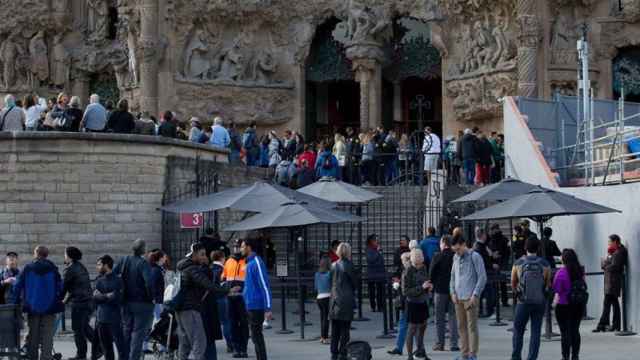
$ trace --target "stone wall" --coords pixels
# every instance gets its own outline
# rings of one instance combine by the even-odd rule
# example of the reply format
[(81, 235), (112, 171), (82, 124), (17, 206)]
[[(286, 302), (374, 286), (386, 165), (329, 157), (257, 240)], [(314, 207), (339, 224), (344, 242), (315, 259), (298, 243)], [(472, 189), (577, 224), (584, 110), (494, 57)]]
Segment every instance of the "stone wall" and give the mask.
[[(49, 246), (54, 262), (61, 264), (65, 246), (74, 245), (84, 250), (88, 265), (98, 256), (105, 253), (118, 256), (128, 253), (131, 242), (138, 238), (146, 239), (149, 248), (161, 246), (161, 213), (157, 210), (161, 205), (166, 186), (169, 158), (197, 159), (217, 164), (225, 163), (228, 159), (225, 153), (206, 146), (168, 139), (131, 135), (68, 133), (0, 133), (0, 254), (10, 250), (19, 252), (25, 260), (37, 244)], [(188, 170), (183, 170), (182, 177), (189, 178)]]

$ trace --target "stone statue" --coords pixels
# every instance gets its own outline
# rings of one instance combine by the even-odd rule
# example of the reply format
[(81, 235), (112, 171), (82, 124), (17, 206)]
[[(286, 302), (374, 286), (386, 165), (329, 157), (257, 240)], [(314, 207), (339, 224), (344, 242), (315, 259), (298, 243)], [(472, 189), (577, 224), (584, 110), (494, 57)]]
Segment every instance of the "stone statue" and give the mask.
[(83, 32), (87, 30), (87, 19), (88, 15), (87, 0), (72, 0), (72, 11), (71, 11), (73, 19), (73, 28), (78, 31)]
[(67, 13), (69, 9), (69, 0), (53, 0), (52, 3), (53, 11), (57, 13)]
[(506, 39), (504, 32), (500, 26), (495, 26), (491, 33), (495, 41), (496, 47), (495, 52), (491, 60), (493, 67), (496, 67), (498, 64), (503, 63), (509, 60), (509, 45)]
[(107, 38), (109, 29), (108, 23), (109, 9), (109, 5), (107, 0), (87, 0), (89, 5), (88, 18), (88, 31), (89, 35), (92, 40), (101, 40)]
[(137, 54), (136, 47), (137, 46), (136, 42), (136, 38), (133, 32), (129, 31), (127, 35), (127, 40), (128, 62), (128, 69), (130, 76), (131, 81), (134, 85), (138, 83), (138, 74), (139, 74)]
[(54, 85), (60, 87), (64, 87), (69, 79), (70, 69), (70, 60), (68, 52), (63, 43), (63, 35), (58, 34), (54, 38), (54, 45), (52, 51), (51, 80)]
[(32, 38), (29, 44), (30, 64), (30, 86), (35, 87), (38, 82), (42, 82), (48, 79), (49, 77), (48, 49), (44, 37), (44, 31), (40, 31)]
[(185, 53), (185, 64), (184, 73), (186, 78), (191, 78), (205, 80), (208, 72), (211, 67), (211, 62), (209, 58), (209, 48), (204, 30), (198, 29), (193, 36), (187, 45)]
[(356, 0), (351, 0), (349, 8), (349, 15), (347, 29), (347, 36), (351, 41), (352, 43), (369, 42), (379, 42), (378, 35), (386, 29), (391, 24), (382, 17), (376, 14), (373, 9), (360, 3)]
[(4, 41), (0, 47), (0, 59), (2, 60), (3, 68), (3, 77), (5, 89), (8, 89), (15, 84), (15, 77), (17, 69), (16, 64), (17, 66), (16, 59), (24, 53), (24, 49), (17, 43), (17, 34), (13, 33)]
[(272, 77), (277, 69), (277, 64), (273, 56), (269, 51), (265, 50), (261, 50), (257, 55), (253, 65), (253, 81), (262, 84), (268, 84), (273, 82)]
[(231, 47), (227, 49), (223, 52), (219, 77), (228, 80), (240, 81), (244, 79), (245, 69), (245, 58), (241, 51), (241, 47), (244, 42), (244, 34), (240, 34), (234, 41)]
[(570, 20), (565, 14), (560, 14), (552, 24), (551, 43), (552, 52), (551, 53), (551, 62), (557, 64), (567, 64), (576, 58), (576, 54), (577, 52), (575, 43), (578, 37), (577, 36), (574, 27), (570, 25)]
[(487, 65), (489, 61), (494, 55), (493, 40), (487, 30), (484, 26), (481, 21), (476, 21), (474, 24), (474, 29), (473, 52), (476, 59), (477, 67), (481, 67)]

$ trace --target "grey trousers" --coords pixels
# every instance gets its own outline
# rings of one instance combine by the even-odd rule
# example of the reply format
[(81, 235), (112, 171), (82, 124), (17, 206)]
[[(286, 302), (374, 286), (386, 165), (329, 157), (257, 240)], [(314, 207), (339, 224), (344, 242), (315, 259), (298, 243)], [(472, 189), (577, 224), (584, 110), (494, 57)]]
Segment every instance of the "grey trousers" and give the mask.
[(207, 347), (207, 340), (201, 314), (197, 311), (191, 310), (181, 311), (176, 313), (176, 319), (178, 326), (179, 347), (178, 358), (180, 360), (203, 360)]
[(448, 318), (450, 333), (451, 346), (457, 346), (459, 337), (458, 333), (457, 320), (454, 306), (449, 294), (442, 294), (436, 293), (434, 297), (436, 326), (437, 332), (437, 344), (444, 346), (445, 344), (445, 335), (447, 323), (447, 312), (448, 314)]
[[(56, 314), (46, 315), (34, 315), (28, 314), (28, 323), (29, 331), (27, 347), (27, 352), (29, 360), (52, 360), (53, 344), (53, 340), (55, 329)], [(41, 355), (39, 357), (39, 350)]]

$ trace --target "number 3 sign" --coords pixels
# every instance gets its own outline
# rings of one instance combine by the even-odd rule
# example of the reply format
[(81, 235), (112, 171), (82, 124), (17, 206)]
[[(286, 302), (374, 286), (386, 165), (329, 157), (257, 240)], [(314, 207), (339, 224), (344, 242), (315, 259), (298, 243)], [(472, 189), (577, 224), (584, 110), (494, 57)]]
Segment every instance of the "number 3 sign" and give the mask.
[(197, 229), (203, 227), (204, 220), (203, 213), (181, 213), (180, 216), (181, 229)]

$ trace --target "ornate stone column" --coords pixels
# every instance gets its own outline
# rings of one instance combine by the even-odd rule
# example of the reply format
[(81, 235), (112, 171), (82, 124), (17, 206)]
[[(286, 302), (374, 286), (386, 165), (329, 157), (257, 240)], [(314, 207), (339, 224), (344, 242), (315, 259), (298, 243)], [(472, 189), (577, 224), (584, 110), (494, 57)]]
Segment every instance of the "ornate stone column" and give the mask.
[(355, 78), (360, 84), (360, 124), (361, 130), (365, 130), (371, 127), (382, 126), (382, 69), (381, 65), (384, 55), (380, 46), (376, 43), (362, 43), (350, 45), (347, 49), (346, 55), (352, 61), (355, 74)]
[(140, 5), (141, 30), (139, 46), (142, 52), (142, 61), (140, 65), (140, 88), (141, 92), (140, 99), (140, 105), (141, 111), (148, 111), (152, 114), (158, 114), (158, 25), (159, 9), (158, 0), (141, 0)]
[(518, 68), (518, 95), (528, 97), (538, 97), (537, 82), (537, 60), (539, 43), (541, 39), (540, 32), (540, 25), (536, 13), (536, 0), (517, 0), (516, 8), (519, 31), (518, 37), (519, 41), (517, 52)]

